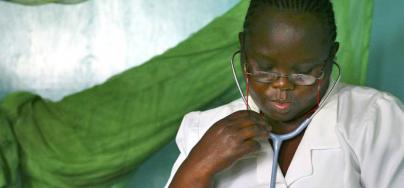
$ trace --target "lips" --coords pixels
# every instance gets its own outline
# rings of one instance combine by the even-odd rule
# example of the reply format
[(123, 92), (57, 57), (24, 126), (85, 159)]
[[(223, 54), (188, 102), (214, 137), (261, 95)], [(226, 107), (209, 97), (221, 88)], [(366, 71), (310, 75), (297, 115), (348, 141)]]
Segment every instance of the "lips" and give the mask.
[(269, 102), (272, 104), (270, 105), (274, 107), (273, 108), (277, 111), (281, 112), (285, 112), (289, 111), (290, 107), (291, 107), (291, 103), (289, 102), (284, 102), (274, 101)]

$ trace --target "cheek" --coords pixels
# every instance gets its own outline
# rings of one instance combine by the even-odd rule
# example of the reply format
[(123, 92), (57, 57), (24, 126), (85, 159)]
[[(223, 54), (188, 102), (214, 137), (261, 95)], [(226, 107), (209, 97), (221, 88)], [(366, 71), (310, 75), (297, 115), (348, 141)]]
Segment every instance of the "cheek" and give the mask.
[(256, 100), (257, 99), (259, 99), (260, 101), (271, 98), (270, 97), (272, 92), (269, 86), (263, 84), (255, 83), (251, 81), (250, 82), (248, 86), (250, 91), (251, 96)]
[(297, 88), (292, 92), (295, 100), (298, 104), (300, 107), (305, 108), (310, 107), (316, 103), (317, 93), (317, 86), (313, 86), (309, 87), (305, 86), (301, 86)]
[(301, 108), (301, 110), (307, 110), (312, 108), (321, 100), (321, 96), (324, 94), (327, 89), (328, 83), (327, 85), (324, 81), (323, 83), (320, 83), (320, 87), (317, 82), (315, 85), (311, 86), (302, 86), (298, 87), (293, 91), (296, 102), (298, 103)]

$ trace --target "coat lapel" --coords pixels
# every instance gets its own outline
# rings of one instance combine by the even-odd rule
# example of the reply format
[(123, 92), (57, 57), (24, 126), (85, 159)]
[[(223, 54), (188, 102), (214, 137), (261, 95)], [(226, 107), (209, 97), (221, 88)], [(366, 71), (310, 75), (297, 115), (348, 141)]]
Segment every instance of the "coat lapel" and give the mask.
[(325, 150), (335, 149), (340, 147), (337, 136), (335, 131), (337, 122), (337, 100), (333, 100), (328, 103), (321, 110), (313, 119), (309, 126), (307, 128), (300, 144), (292, 160), (285, 178), (288, 186), (292, 184), (302, 178), (312, 175), (316, 173), (313, 169), (313, 164), (316, 161), (312, 161), (312, 154), (318, 150), (327, 151)]

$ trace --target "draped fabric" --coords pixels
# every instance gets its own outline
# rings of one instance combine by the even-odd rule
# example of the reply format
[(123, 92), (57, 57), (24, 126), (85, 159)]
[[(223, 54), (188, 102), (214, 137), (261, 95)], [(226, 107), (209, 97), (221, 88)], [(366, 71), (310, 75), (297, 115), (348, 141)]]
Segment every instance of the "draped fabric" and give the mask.
[[(228, 62), (232, 53), (238, 49), (238, 33), (242, 27), (242, 23), (249, 1), (241, 1), (238, 5), (177, 46), (154, 58), (142, 65), (124, 72), (110, 79), (103, 84), (65, 98), (59, 102), (51, 102), (31, 93), (16, 93), (8, 96), (0, 104), (0, 187), (16, 187), (17, 179), (21, 179), (23, 187), (41, 188), (46, 187), (117, 187), (124, 185), (125, 175), (132, 171), (157, 150), (173, 138), (183, 115), (189, 111), (205, 109), (231, 101), (239, 96), (232, 78), (231, 70)], [(340, 31), (352, 33), (361, 33), (360, 37), (341, 34), (340, 40), (343, 51), (337, 58), (356, 67), (364, 67), (367, 61), (368, 39), (362, 35), (369, 36), (371, 17), (360, 17), (353, 11), (347, 13), (351, 15), (341, 15), (340, 12), (355, 2), (345, 1), (335, 1), (339, 18), (356, 17), (355, 26), (347, 19), (338, 22)], [(344, 75), (362, 75), (365, 69), (353, 69), (344, 66)], [(357, 82), (356, 77), (346, 76), (348, 82)], [(363, 1), (367, 7), (372, 5), (372, 1)], [(356, 6), (359, 10), (364, 7)]]
[(346, 0), (333, 0), (334, 8), (336, 11), (336, 18), (338, 29), (338, 35), (337, 39), (341, 44), (338, 54), (337, 61), (343, 66), (343, 81), (354, 84), (364, 84), (366, 80), (367, 67), (368, 63), (370, 40), (372, 24), (373, 10), (373, 0), (362, 0), (358, 1)]

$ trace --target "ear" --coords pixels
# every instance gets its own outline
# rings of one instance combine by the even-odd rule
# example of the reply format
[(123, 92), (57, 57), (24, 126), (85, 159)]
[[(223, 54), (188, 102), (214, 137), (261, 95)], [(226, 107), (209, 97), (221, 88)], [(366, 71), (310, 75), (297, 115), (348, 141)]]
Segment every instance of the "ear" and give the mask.
[(239, 32), (238, 38), (239, 37), (240, 53), (240, 64), (242, 68), (243, 72), (244, 70), (244, 56), (245, 50), (244, 52), (245, 40), (245, 33), (243, 32)]
[(239, 32), (238, 38), (239, 37), (240, 50), (243, 51), (244, 49), (245, 40), (245, 36), (244, 32)]
[(337, 54), (337, 53), (339, 49), (339, 42), (334, 42), (332, 46), (331, 45), (330, 54), (330, 58), (331, 56), (333, 60)]
[(331, 77), (332, 73), (334, 60), (336, 56), (339, 49), (339, 42), (335, 42), (331, 45), (329, 57), (331, 61), (328, 62), (330, 62), (329, 66), (326, 67), (329, 67), (325, 69), (326, 73), (328, 76), (327, 80)]

